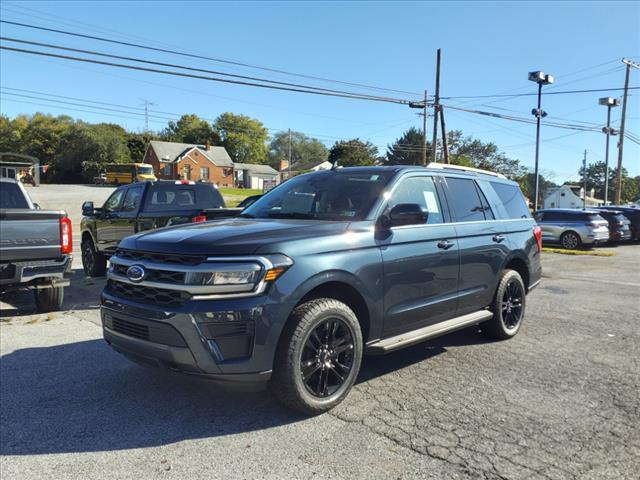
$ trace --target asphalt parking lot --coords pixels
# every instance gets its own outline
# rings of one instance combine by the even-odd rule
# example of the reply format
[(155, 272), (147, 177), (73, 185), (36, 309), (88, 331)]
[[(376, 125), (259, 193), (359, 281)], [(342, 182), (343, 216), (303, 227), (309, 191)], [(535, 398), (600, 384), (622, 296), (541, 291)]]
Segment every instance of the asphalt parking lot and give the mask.
[(357, 384), (344, 403), (326, 415), (308, 419), (283, 409), (266, 393), (246, 394), (224, 392), (208, 384), (139, 367), (112, 351), (101, 338), (97, 299), (105, 279), (86, 279), (78, 267), (66, 293), (64, 312), (35, 315), (30, 295), (20, 295), (0, 306), (0, 479), (68, 478), (257, 478), (528, 479), (636, 479), (640, 461), (640, 244), (613, 247), (614, 257), (543, 254), (544, 283), (528, 297), (526, 321), (518, 337), (506, 342), (490, 342), (474, 327), (383, 357), (366, 358)]

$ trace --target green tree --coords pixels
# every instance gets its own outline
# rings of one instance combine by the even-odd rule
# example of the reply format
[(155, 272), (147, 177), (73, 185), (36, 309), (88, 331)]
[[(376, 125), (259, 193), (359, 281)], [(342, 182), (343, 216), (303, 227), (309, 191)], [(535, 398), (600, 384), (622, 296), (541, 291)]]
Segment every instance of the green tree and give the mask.
[(220, 137), (223, 145), (234, 162), (257, 164), (266, 164), (268, 159), (266, 142), (268, 138), (268, 131), (261, 122), (244, 115), (238, 115), (228, 112), (220, 115), (214, 123), (214, 130)]
[[(310, 163), (315, 162), (320, 163), (327, 160), (328, 154), (328, 149), (319, 140), (306, 136), (304, 133), (291, 131), (291, 154), (292, 164), (301, 163)], [(288, 132), (278, 132), (272, 139), (269, 146), (269, 162), (274, 168), (278, 169), (280, 160), (288, 159), (289, 149), (289, 136)]]
[(369, 142), (362, 142), (359, 138), (346, 141), (339, 141), (334, 144), (330, 150), (328, 160), (333, 163), (337, 161), (339, 166), (361, 166), (374, 165), (380, 161), (377, 147)]
[(58, 154), (50, 175), (52, 181), (63, 183), (88, 182), (109, 163), (124, 163), (130, 161), (126, 131), (118, 125), (102, 123), (93, 125), (80, 122), (69, 128), (60, 141)]
[(56, 117), (35, 112), (34, 116), (28, 117), (28, 122), (21, 136), (22, 150), (20, 153), (23, 153), (37, 157), (43, 165), (52, 164), (58, 151), (61, 139), (75, 122), (71, 117), (61, 115)]
[(169, 121), (168, 126), (161, 132), (160, 137), (164, 140), (174, 142), (194, 144), (205, 144), (207, 141), (214, 145), (220, 144), (220, 138), (214, 130), (211, 124), (194, 114), (184, 114), (177, 122)]
[[(422, 132), (411, 126), (405, 133), (392, 144), (387, 146), (387, 150), (385, 162), (390, 165), (420, 165), (422, 162), (423, 137)], [(430, 146), (427, 144), (428, 154), (427, 160), (430, 156)]]
[(22, 138), (29, 120), (24, 116), (11, 120), (5, 115), (0, 115), (0, 152), (6, 152), (21, 153), (23, 145)]
[(129, 157), (132, 162), (142, 162), (145, 153), (150, 141), (159, 139), (158, 135), (150, 132), (134, 133), (128, 132), (126, 136), (127, 147), (129, 151)]

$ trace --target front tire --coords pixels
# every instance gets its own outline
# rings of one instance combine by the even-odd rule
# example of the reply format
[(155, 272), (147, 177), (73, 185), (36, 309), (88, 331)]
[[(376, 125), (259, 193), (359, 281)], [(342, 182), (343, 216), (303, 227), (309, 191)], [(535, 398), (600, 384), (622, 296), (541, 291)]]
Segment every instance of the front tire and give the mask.
[(308, 415), (315, 415), (323, 413), (338, 405), (348, 394), (354, 383), (359, 371), (363, 352), (362, 332), (357, 318), (352, 310), (346, 305), (338, 300), (327, 298), (321, 298), (309, 301), (297, 307), (289, 317), (277, 348), (273, 374), (270, 383), (271, 390), (275, 396), (284, 406)]
[(575, 250), (580, 248), (582, 244), (580, 237), (578, 234), (572, 231), (568, 231), (561, 235), (560, 242), (564, 249)]
[(39, 289), (35, 289), (35, 302), (39, 312), (48, 312), (61, 310), (64, 296), (64, 291), (63, 287), (51, 287), (53, 288)]
[(92, 277), (104, 276), (106, 272), (107, 262), (106, 258), (102, 254), (98, 252), (92, 240), (91, 239), (87, 239), (82, 242), (81, 246), (82, 262), (85, 275)]
[(502, 272), (494, 298), (490, 308), (494, 315), (492, 319), (482, 324), (482, 330), (492, 337), (501, 340), (512, 338), (517, 334), (522, 324), (525, 312), (526, 302), (526, 291), (524, 283), (520, 275), (517, 271), (507, 269)]

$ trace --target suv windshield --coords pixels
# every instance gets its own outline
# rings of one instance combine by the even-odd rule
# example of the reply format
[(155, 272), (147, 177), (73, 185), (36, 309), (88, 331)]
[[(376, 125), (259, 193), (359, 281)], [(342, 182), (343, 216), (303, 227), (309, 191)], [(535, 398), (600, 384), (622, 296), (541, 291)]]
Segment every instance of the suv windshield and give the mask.
[(260, 218), (282, 218), (353, 221), (365, 219), (393, 175), (393, 173), (384, 171), (357, 171), (337, 170), (298, 176), (287, 181), (261, 198), (243, 212), (241, 217)]

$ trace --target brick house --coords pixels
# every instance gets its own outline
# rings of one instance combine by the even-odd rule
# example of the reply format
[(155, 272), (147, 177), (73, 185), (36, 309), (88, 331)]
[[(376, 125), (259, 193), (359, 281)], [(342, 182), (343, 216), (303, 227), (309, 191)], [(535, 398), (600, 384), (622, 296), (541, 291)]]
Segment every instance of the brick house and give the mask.
[(145, 153), (143, 162), (152, 165), (157, 179), (185, 179), (197, 181), (208, 181), (220, 187), (234, 187), (234, 170), (233, 163), (225, 148), (217, 146), (188, 144), (172, 142), (156, 141), (151, 141)]

